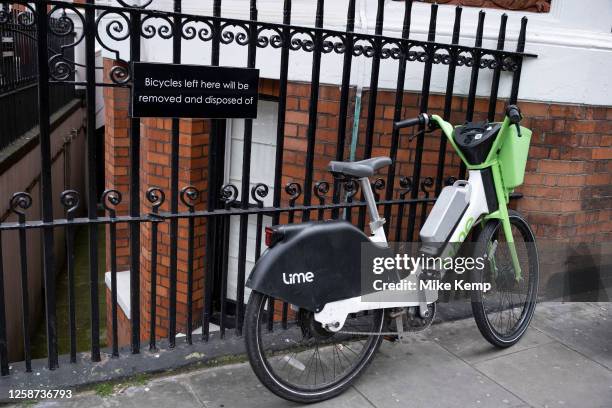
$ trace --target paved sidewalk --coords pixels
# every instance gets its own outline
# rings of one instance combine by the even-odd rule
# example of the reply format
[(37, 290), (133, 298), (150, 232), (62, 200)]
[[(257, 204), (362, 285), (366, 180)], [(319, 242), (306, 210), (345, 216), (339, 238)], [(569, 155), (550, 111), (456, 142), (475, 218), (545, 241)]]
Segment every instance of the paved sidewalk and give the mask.
[[(355, 386), (337, 398), (311, 407), (385, 408), (390, 407), (579, 407), (612, 407), (612, 303), (545, 303), (538, 306), (534, 320), (525, 337), (514, 348), (495, 350), (482, 338), (473, 320), (469, 319), (435, 325), (425, 333), (413, 337), (408, 345), (384, 342), (377, 357)], [(267, 408), (300, 406), (278, 398), (261, 386), (247, 363), (194, 371), (174, 376), (154, 379), (145, 384), (120, 390), (110, 396), (102, 397), (92, 392), (78, 394), (71, 400), (42, 402), (39, 407), (164, 407)]]

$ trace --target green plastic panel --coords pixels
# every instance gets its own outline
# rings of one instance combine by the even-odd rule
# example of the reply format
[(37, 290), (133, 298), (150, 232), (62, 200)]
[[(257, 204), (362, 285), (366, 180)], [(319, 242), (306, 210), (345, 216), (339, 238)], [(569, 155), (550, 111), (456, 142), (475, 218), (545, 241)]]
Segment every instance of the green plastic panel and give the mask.
[(510, 190), (523, 184), (526, 165), (532, 133), (529, 129), (521, 126), (521, 136), (519, 137), (515, 126), (509, 126), (507, 130), (506, 136), (502, 143), (498, 158), (501, 170), (501, 174), (504, 186), (506, 189)]

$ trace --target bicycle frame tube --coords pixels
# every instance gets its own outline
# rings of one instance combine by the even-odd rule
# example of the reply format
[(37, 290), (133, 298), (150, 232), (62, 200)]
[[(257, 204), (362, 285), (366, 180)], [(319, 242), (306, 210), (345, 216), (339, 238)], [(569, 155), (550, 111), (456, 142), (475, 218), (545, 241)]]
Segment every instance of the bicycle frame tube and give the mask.
[(469, 234), (476, 223), (481, 217), (489, 212), (486, 199), (484, 187), (480, 170), (469, 170), (468, 182), (470, 187), (469, 204), (465, 212), (454, 231), (450, 235), (449, 243), (452, 248), (452, 253), (448, 256), (452, 256), (457, 252), (459, 244), (463, 242)]
[(370, 182), (368, 177), (359, 178), (360, 185), (365, 198), (370, 215), (370, 226), (371, 234), (370, 241), (383, 245), (387, 245), (387, 241), (383, 226), (386, 222), (385, 219), (380, 217)]

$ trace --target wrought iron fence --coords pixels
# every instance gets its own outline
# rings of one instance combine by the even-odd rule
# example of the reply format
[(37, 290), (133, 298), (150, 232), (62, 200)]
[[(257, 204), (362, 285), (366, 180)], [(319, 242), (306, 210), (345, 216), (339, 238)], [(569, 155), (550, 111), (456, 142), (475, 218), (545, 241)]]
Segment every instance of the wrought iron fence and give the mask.
[[(501, 72), (509, 71), (513, 77), (509, 103), (517, 100), (523, 58), (535, 56), (524, 52), (527, 18), (523, 18), (516, 51), (504, 50), (507, 15), (502, 15), (497, 49), (482, 48), (485, 12), (479, 14), (474, 46), (459, 45), (462, 8), (457, 7), (451, 43), (436, 42), (437, 5), (432, 5), (427, 41), (411, 38), (412, 1), (406, 1), (401, 38), (383, 35), (385, 1), (379, 0), (374, 34), (355, 31), (355, 0), (349, 0), (345, 30), (334, 30), (324, 27), (323, 0), (317, 0), (315, 27), (291, 25), (291, 0), (285, 0), (282, 24), (259, 21), (255, 0), (250, 0), (250, 20), (221, 18), (221, 0), (213, 0), (213, 16), (182, 14), (180, 0), (175, 0), (173, 12), (150, 10), (151, 0), (136, 7), (119, 0), (119, 6), (100, 5), (91, 0), (81, 4), (41, 0), (33, 2), (14, 1), (27, 9), (17, 15), (0, 11), (0, 27), (35, 28), (37, 44), (48, 44), (52, 34), (60, 37), (72, 35), (77, 20), (85, 29), (57, 53), (49, 47), (37, 47), (42, 171), (42, 220), (27, 220), (26, 213), (32, 202), (27, 193), (15, 193), (10, 204), (19, 221), (0, 224), (0, 237), (12, 229), (18, 231), (23, 261), (27, 256), (25, 237), (30, 230), (42, 230), (44, 257), (45, 315), (49, 369), (58, 367), (55, 302), (54, 229), (63, 228), (67, 231), (68, 260), (73, 250), (74, 229), (82, 225), (89, 229), (89, 264), (91, 312), (91, 360), (100, 361), (98, 293), (98, 224), (110, 225), (112, 356), (119, 355), (117, 328), (116, 226), (129, 225), (131, 271), (140, 271), (141, 226), (150, 225), (151, 240), (141, 244), (151, 250), (151, 297), (157, 299), (157, 255), (159, 225), (168, 222), (170, 239), (168, 347), (175, 346), (177, 330), (177, 255), (179, 220), (186, 220), (188, 231), (188, 296), (198, 287), (203, 291), (203, 310), (192, 311), (190, 296), (187, 301), (186, 341), (191, 344), (193, 323), (201, 325), (203, 342), (213, 337), (208, 325), (216, 314), (221, 339), (232, 325), (237, 335), (241, 334), (245, 300), (244, 285), (249, 215), (256, 218), (255, 257), (262, 251), (261, 228), (263, 216), (271, 216), (275, 224), (286, 214), (288, 223), (300, 216), (303, 221), (326, 216), (345, 217), (363, 227), (365, 223), (365, 203), (359, 199), (356, 183), (314, 182), (315, 149), (322, 55), (334, 53), (343, 57), (335, 159), (344, 160), (352, 65), (358, 57), (372, 61), (366, 128), (363, 135), (364, 157), (372, 155), (380, 67), (383, 60), (396, 61), (398, 68), (393, 120), (401, 119), (405, 78), (408, 68), (422, 70), (423, 77), (419, 111), (428, 111), (432, 66), (445, 65), (448, 71), (443, 117), (450, 119), (456, 69), (469, 69), (471, 73), (465, 120), (473, 119), (480, 70), (493, 70), (488, 119), (494, 118)], [(280, 68), (274, 182), (272, 187), (250, 179), (253, 120), (245, 119), (241, 186), (223, 185), (225, 120), (212, 120), (208, 151), (208, 191), (203, 192), (192, 186), (179, 187), (179, 119), (172, 119), (171, 136), (170, 191), (143, 185), (151, 212), (141, 211), (141, 119), (130, 118), (129, 191), (106, 190), (101, 198), (107, 215), (101, 216), (97, 213), (95, 146), (95, 87), (131, 87), (130, 63), (141, 60), (141, 39), (158, 38), (172, 39), (172, 61), (181, 64), (181, 47), (184, 40), (211, 44), (210, 65), (218, 66), (224, 45), (237, 44), (248, 48), (247, 66), (256, 67), (257, 49), (269, 47), (280, 49)], [(49, 88), (67, 84), (85, 86), (87, 109), (87, 176), (89, 180), (87, 216), (79, 219), (73, 215), (81, 200), (77, 191), (65, 191), (60, 198), (66, 210), (66, 218), (54, 219), (52, 208), (53, 197), (50, 172), (49, 125)], [(412, 174), (401, 175), (392, 164), (385, 179), (374, 182), (377, 197), (397, 241), (414, 236), (419, 208), (423, 215), (448, 178), (463, 177), (465, 169), (454, 175), (445, 174), (445, 139), (440, 142), (436, 178), (421, 176), (425, 136), (417, 134)], [(303, 183), (282, 184), (288, 78), (290, 57), (299, 51), (313, 54)], [(141, 337), (148, 337), (150, 349), (157, 346), (156, 324), (150, 324), (148, 336), (141, 336), (141, 314), (147, 312), (151, 321), (156, 322), (156, 301), (150, 302), (150, 310), (141, 310), (140, 273), (130, 273), (131, 353), (141, 352)], [(231, 216), (239, 218), (238, 286), (231, 326), (226, 306), (228, 227)], [(21, 264), (25, 368), (31, 369), (29, 346), (27, 264)], [(102, 82), (96, 80), (95, 51), (96, 41), (115, 57), (115, 64)], [(69, 77), (75, 68), (66, 52), (78, 44), (84, 44), (86, 55), (86, 77), (81, 82)], [(205, 265), (194, 266), (194, 222), (206, 219)], [(9, 374), (5, 323), (6, 305), (0, 301), (0, 367), (3, 375)], [(71, 360), (76, 362), (75, 313), (70, 307)], [(398, 130), (392, 132), (389, 156), (395, 161), (401, 141)], [(122, 54), (107, 39), (129, 44), (129, 61), (122, 59)], [(129, 213), (119, 215), (115, 209), (124, 196), (129, 196)], [(207, 280), (194, 282), (195, 267), (202, 267)], [(73, 265), (68, 264), (70, 294), (74, 294)], [(197, 208), (196, 199), (207, 193), (206, 208)], [(263, 199), (268, 195), (273, 186), (273, 206), (264, 205)], [(0, 293), (4, 291), (2, 275), (13, 271), (0, 270)], [(287, 306), (280, 307), (282, 319), (287, 319)], [(168, 198), (169, 212), (159, 209)], [(53, 27), (50, 18), (56, 18), (60, 25)]]
[[(0, 26), (0, 150), (11, 143), (38, 124), (38, 101), (37, 96), (38, 76), (36, 55), (36, 26), (30, 23), (35, 18), (28, 12), (21, 12), (13, 9), (5, 11), (7, 21)], [(55, 112), (75, 97), (74, 86), (66, 85), (50, 88), (50, 111)], [(54, 27), (48, 38), (48, 48), (54, 53), (73, 42), (71, 36), (58, 36), (53, 34), (53, 30), (61, 30), (62, 19), (49, 18), (49, 26)], [(67, 49), (66, 58), (74, 62), (74, 49)]]

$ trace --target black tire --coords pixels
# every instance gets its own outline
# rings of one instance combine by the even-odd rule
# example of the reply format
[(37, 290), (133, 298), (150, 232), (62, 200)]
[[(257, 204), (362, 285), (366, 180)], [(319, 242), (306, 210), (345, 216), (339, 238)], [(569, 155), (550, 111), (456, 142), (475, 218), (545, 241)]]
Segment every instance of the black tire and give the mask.
[[(521, 214), (509, 209), (509, 216), (512, 227), (513, 235), (522, 269), (522, 278), (519, 282), (514, 277), (514, 270), (508, 248), (505, 242), (502, 226), (500, 220), (489, 220), (479, 233), (474, 248), (474, 257), (485, 256), (493, 247), (495, 261), (486, 261), (483, 269), (474, 268), (471, 272), (471, 281), (475, 283), (491, 282), (492, 288), (489, 294), (479, 290), (472, 291), (472, 310), (479, 330), (485, 339), (495, 346), (501, 348), (507, 348), (518, 342), (527, 329), (535, 311), (539, 279), (539, 263), (535, 237), (528, 223)], [(520, 312), (514, 313), (519, 306)], [(504, 240), (500, 245), (498, 240)], [(504, 330), (504, 320), (507, 326)]]
[[(246, 349), (252, 369), (260, 381), (272, 392), (278, 396), (287, 400), (300, 403), (314, 403), (332, 398), (340, 394), (350, 386), (366, 368), (373, 358), (383, 339), (382, 335), (372, 336), (367, 336), (367, 347), (363, 346), (361, 358), (351, 367), (347, 366), (348, 373), (330, 383), (317, 387), (315, 378), (315, 385), (307, 387), (289, 382), (285, 378), (281, 378), (272, 366), (271, 359), (285, 353), (284, 360), (289, 362), (294, 357), (286, 357), (293, 351), (285, 351), (291, 347), (285, 345), (288, 340), (277, 340), (275, 349), (267, 349), (263, 344), (262, 335), (271, 336), (277, 331), (282, 336), (283, 329), (278, 323), (274, 323), (275, 328), (273, 332), (268, 331), (270, 322), (265, 307), (269, 297), (253, 290), (246, 308), (245, 319), (245, 337)], [(377, 332), (382, 332), (384, 318), (382, 310), (368, 312), (366, 316), (374, 322)], [(295, 349), (302, 353), (301, 349), (296, 344)], [(317, 347), (317, 353), (322, 354)], [(315, 377), (317, 368), (315, 362)], [(307, 374), (307, 381), (310, 374)]]

